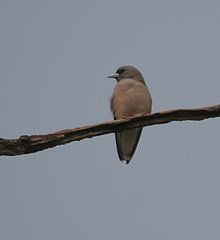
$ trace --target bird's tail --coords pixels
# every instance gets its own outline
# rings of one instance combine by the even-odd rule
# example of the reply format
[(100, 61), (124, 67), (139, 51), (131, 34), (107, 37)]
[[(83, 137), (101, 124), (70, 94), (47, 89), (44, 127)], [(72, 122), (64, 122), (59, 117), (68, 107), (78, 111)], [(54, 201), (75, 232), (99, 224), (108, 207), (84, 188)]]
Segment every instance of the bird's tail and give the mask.
[(137, 129), (128, 130), (120, 132), (117, 132), (115, 135), (117, 147), (118, 154), (121, 161), (126, 163), (127, 164), (129, 163), (136, 149), (142, 130), (142, 128), (135, 128)]

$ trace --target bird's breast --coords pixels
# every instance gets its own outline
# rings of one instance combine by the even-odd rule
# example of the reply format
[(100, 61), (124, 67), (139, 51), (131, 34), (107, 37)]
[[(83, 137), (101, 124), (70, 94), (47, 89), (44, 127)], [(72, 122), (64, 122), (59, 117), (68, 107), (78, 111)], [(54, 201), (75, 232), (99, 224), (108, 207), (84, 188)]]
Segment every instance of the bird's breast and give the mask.
[(116, 119), (118, 119), (128, 117), (136, 114), (149, 113), (151, 112), (151, 105), (152, 103), (150, 94), (148, 88), (143, 83), (134, 81), (133, 81), (129, 79), (128, 80), (124, 80), (118, 83), (115, 88), (112, 99), (112, 110)]

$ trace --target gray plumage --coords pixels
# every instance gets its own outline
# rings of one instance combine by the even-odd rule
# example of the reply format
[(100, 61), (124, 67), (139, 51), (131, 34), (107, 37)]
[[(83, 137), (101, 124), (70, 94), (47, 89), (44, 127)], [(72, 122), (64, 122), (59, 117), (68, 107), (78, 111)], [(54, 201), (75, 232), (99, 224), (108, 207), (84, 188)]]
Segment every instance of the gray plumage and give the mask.
[[(129, 66), (123, 66), (118, 68), (115, 74), (108, 76), (110, 78), (115, 78), (117, 81), (111, 100), (111, 110), (115, 119), (120, 119), (132, 116), (138, 114), (146, 114), (151, 112), (152, 102), (150, 93), (145, 83), (144, 79), (142, 75), (135, 67)], [(142, 130), (142, 128), (135, 128), (137, 129), (128, 130), (116, 133), (115, 134), (117, 149), (120, 160), (129, 163), (136, 149)]]

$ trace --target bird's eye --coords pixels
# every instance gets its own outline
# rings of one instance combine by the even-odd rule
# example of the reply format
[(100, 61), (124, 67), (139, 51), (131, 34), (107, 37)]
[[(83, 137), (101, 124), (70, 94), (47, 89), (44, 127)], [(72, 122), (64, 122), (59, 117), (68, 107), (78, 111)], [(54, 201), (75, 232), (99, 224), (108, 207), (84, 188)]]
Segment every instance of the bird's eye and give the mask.
[(119, 74), (122, 74), (124, 71), (124, 69), (121, 69), (117, 70), (118, 75)]

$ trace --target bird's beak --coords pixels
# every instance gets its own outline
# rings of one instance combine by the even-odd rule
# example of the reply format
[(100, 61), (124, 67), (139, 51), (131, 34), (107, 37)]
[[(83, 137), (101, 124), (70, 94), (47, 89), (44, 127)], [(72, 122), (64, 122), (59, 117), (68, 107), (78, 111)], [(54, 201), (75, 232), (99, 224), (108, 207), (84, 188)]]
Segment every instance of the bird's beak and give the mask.
[(117, 79), (119, 76), (119, 74), (118, 73), (114, 73), (114, 74), (108, 76), (108, 78), (113, 78)]

